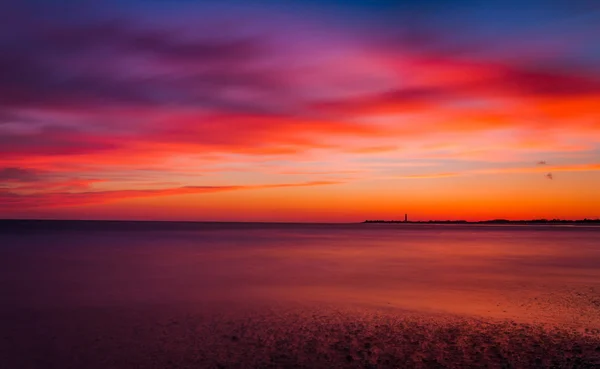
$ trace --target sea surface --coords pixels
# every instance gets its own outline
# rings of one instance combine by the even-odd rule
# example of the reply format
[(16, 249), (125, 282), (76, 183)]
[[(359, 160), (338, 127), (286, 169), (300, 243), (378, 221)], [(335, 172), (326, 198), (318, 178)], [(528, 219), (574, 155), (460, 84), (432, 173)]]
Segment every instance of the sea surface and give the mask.
[(584, 226), (369, 224), (170, 223), (151, 222), (0, 222), (0, 368), (105, 368), (404, 367), (524, 367), (600, 367), (600, 227)]

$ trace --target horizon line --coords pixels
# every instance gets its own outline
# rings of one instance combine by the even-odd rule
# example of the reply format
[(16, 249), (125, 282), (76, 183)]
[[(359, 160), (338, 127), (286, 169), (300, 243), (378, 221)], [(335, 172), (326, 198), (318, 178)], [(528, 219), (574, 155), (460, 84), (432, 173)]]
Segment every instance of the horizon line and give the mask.
[(0, 218), (0, 222), (28, 221), (35, 222), (128, 222), (165, 223), (239, 223), (262, 224), (352, 224), (385, 223), (396, 223), (400, 224), (405, 223), (463, 223), (472, 224), (490, 222), (505, 222), (509, 223), (530, 222), (578, 222), (593, 221), (600, 222), (600, 218), (586, 218), (577, 219), (546, 218), (528, 219), (508, 219), (502, 218), (471, 220), (459, 219), (453, 220), (449, 219), (409, 220), (396, 220), (368, 219), (360, 221), (353, 221), (339, 222), (331, 221), (327, 222), (323, 221), (255, 221), (233, 220), (159, 220), (137, 219), (79, 219), (23, 218)]

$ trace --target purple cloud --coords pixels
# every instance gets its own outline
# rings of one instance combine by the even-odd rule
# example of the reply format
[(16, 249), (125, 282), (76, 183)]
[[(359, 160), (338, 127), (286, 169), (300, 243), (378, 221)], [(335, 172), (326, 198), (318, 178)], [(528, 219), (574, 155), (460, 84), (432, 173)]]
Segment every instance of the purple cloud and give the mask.
[(21, 168), (17, 167), (10, 167), (6, 168), (0, 168), (0, 183), (5, 182), (35, 182), (41, 179), (39, 175), (36, 171)]

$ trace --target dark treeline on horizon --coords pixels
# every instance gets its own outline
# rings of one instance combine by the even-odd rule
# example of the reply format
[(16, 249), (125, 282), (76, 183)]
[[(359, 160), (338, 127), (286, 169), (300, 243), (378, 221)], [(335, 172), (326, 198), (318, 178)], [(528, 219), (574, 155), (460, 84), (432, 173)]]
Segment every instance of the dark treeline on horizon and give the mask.
[(439, 220), (417, 221), (389, 220), (366, 220), (362, 223), (406, 223), (419, 224), (423, 223), (430, 224), (600, 224), (600, 219), (592, 219), (584, 218), (586, 219), (575, 220), (549, 219), (516, 220), (498, 219), (477, 221), (455, 220)]
[[(167, 221), (137, 220), (46, 220), (24, 219), (0, 219), (0, 233), (9, 232), (29, 232), (46, 230), (51, 231), (73, 230), (80, 231), (123, 230), (121, 231), (151, 230), (155, 231), (213, 229), (217, 228), (228, 229), (232, 227), (241, 228), (268, 227), (279, 227), (283, 225), (327, 225), (327, 223), (281, 223), (259, 222), (221, 222), (199, 221)], [(344, 223), (345, 225), (358, 224), (463, 224), (534, 225), (600, 225), (600, 219), (586, 219), (577, 220), (547, 219), (519, 220), (498, 219), (476, 221), (458, 220), (427, 220), (423, 221), (385, 220), (366, 220), (360, 223)]]

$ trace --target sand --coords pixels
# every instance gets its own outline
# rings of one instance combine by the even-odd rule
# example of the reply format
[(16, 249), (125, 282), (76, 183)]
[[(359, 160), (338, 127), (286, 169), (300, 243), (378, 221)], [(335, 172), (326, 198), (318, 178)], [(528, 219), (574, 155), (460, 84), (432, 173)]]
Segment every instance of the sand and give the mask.
[(76, 368), (388, 368), (595, 368), (600, 367), (600, 329), (587, 329), (582, 332), (577, 329), (499, 319), (481, 318), (447, 314), (429, 314), (392, 308), (343, 307), (333, 305), (272, 304), (261, 306), (190, 306), (172, 307), (63, 309), (38, 311), (21, 309), (2, 313), (2, 343), (0, 351), (0, 367), (4, 369), (31, 368), (61, 369)]

